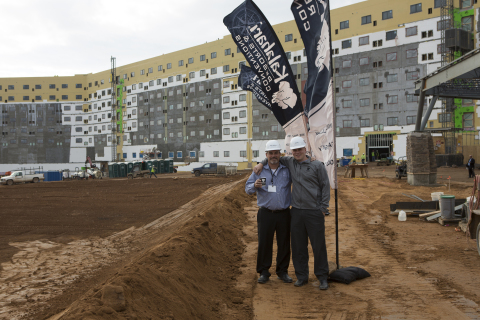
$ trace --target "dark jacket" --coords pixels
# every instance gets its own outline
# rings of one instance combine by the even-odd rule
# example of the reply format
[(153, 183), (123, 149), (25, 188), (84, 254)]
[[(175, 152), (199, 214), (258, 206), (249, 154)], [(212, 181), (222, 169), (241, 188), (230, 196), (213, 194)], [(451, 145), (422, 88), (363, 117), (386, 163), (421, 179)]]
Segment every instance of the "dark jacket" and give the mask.
[(473, 158), (469, 159), (466, 165), (466, 167), (473, 168), (471, 169), (475, 168), (475, 159), (472, 157)]

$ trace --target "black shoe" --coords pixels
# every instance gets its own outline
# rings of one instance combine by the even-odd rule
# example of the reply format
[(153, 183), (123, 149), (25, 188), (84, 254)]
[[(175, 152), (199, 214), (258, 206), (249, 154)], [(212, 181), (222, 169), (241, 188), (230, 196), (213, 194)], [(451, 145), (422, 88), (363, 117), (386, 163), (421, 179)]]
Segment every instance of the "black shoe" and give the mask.
[(266, 275), (261, 275), (257, 280), (257, 282), (261, 284), (265, 284), (268, 280), (269, 282), (269, 277), (265, 276)]
[(328, 283), (328, 281), (326, 280), (320, 280), (320, 284), (319, 289), (322, 290), (327, 290), (329, 286)]
[(286, 274), (284, 274), (280, 276), (278, 276), (278, 279), (282, 280), (285, 283), (292, 283), (293, 281), (293, 280), (289, 275), (285, 273)]
[(307, 284), (308, 284), (308, 280), (297, 280), (294, 285), (294, 286), (299, 287), (303, 286)]

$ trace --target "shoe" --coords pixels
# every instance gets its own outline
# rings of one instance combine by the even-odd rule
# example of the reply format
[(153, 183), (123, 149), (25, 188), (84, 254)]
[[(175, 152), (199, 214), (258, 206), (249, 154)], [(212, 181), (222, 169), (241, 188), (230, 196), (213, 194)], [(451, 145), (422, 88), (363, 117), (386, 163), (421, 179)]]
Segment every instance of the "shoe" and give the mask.
[(294, 285), (294, 286), (299, 287), (303, 286), (307, 284), (308, 284), (308, 280), (297, 280)]
[(265, 284), (268, 280), (269, 282), (269, 278), (267, 276), (263, 275), (261, 275), (257, 280), (257, 282), (261, 284)]
[(285, 283), (292, 283), (293, 281), (293, 280), (289, 275), (285, 273), (286, 274), (284, 274), (280, 276), (278, 276), (278, 279), (282, 280)]
[(319, 289), (322, 290), (327, 290), (329, 286), (328, 283), (328, 281), (326, 280), (320, 280), (320, 284)]

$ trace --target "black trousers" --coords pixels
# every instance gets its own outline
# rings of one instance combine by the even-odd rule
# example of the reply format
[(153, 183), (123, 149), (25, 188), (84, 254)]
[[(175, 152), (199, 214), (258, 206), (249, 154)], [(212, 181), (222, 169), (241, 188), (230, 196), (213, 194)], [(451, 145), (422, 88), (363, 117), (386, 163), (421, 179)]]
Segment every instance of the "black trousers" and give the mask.
[(474, 168), (472, 167), (468, 167), (469, 174), (469, 178), (473, 178), (475, 177)]
[(288, 269), (290, 261), (290, 223), (291, 217), (289, 208), (282, 211), (273, 212), (264, 208), (260, 208), (257, 215), (258, 235), (258, 244), (257, 267), (256, 266), (257, 273), (270, 277), (271, 273), (269, 271), (272, 264), (273, 246), (274, 235), (276, 232), (277, 246), (276, 269), (276, 275), (281, 275), (288, 273)]
[(315, 210), (291, 208), (291, 231), (292, 253), (292, 259), (296, 276), (298, 280), (308, 280), (309, 276), (309, 267), (308, 238), (312, 246), (314, 257), (314, 275), (320, 280), (327, 280), (329, 271), (325, 238), (325, 219), (321, 210)]

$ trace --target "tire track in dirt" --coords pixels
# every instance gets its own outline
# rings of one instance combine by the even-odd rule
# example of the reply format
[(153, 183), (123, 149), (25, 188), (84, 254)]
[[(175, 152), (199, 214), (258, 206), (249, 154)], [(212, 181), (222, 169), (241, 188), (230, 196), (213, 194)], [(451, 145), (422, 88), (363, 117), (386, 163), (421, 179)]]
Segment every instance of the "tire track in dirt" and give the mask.
[[(425, 198), (427, 194), (438, 190), (416, 188), (383, 178), (382, 179), (344, 180), (339, 186), (339, 228), (340, 262), (341, 266), (358, 266), (370, 272), (372, 277), (349, 284), (330, 283), (330, 290), (320, 291), (313, 273), (313, 255), (310, 249), (310, 284), (300, 288), (278, 281), (274, 275), (266, 285), (255, 284), (253, 299), (255, 319), (262, 320), (285, 319), (449, 319), (480, 319), (480, 310), (476, 302), (472, 300), (435, 275), (421, 273), (417, 264), (411, 264), (409, 247), (402, 250), (398, 248), (408, 236), (403, 232), (390, 228), (389, 204), (400, 200), (407, 201), (400, 194), (404, 192), (412, 192)], [(326, 218), (326, 229), (327, 249), (330, 261), (335, 261), (334, 209), (333, 191), (330, 206), (331, 215)], [(250, 230), (252, 241), (256, 241), (256, 220), (256, 211), (254, 206), (248, 213), (250, 218), (249, 225), (244, 231)], [(255, 256), (245, 263), (252, 264), (251, 275), (256, 279), (255, 268)], [(422, 232), (415, 234), (417, 242), (421, 242)], [(295, 282), (293, 266), (291, 263), (289, 270)], [(250, 245), (256, 251), (257, 247)], [(431, 248), (427, 245), (426, 250)]]
[(36, 311), (49, 307), (49, 300), (60, 295), (70, 286), (76, 285), (79, 279), (91, 276), (104, 267), (131, 260), (143, 252), (145, 248), (154, 243), (158, 243), (173, 235), (178, 228), (191, 218), (204, 212), (215, 203), (215, 197), (235, 187), (241, 181), (235, 181), (207, 189), (203, 194), (175, 210), (139, 228), (132, 227), (104, 238), (96, 237), (74, 241), (67, 244), (56, 243), (51, 241), (37, 241), (9, 243), (20, 250), (12, 257), (10, 261), (2, 264), (3, 269), (0, 273), (0, 319), (19, 319)]

